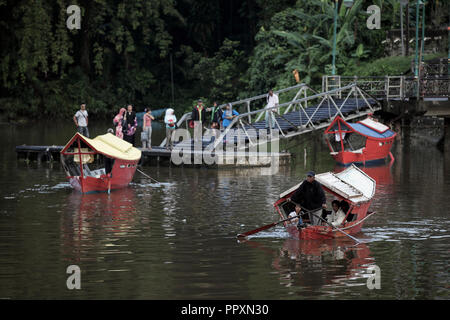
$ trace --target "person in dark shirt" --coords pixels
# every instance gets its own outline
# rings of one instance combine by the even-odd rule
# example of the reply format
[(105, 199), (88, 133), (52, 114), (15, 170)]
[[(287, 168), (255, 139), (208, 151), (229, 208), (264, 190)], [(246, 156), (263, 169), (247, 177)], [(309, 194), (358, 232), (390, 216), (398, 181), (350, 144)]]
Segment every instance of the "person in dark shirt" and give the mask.
[(211, 128), (216, 129), (221, 129), (223, 111), (218, 107), (217, 102), (214, 102), (213, 107), (209, 108), (206, 109), (207, 112), (211, 112)]
[(295, 203), (300, 204), (305, 210), (312, 211), (309, 215), (310, 221), (313, 225), (317, 224), (319, 219), (314, 215), (320, 216), (321, 210), (327, 208), (326, 203), (326, 199), (325, 194), (320, 183), (315, 180), (315, 171), (309, 171), (305, 180), (293, 194), (289, 200)]
[(195, 121), (199, 121), (203, 125), (204, 122), (206, 122), (206, 110), (201, 99), (199, 99), (198, 102), (198, 104), (193, 108), (191, 116), (191, 120)]
[(124, 140), (130, 143), (134, 146), (135, 144), (135, 135), (137, 126), (137, 122), (136, 115), (131, 104), (127, 106), (127, 111), (124, 115), (122, 129), (124, 133), (124, 135), (123, 140)]

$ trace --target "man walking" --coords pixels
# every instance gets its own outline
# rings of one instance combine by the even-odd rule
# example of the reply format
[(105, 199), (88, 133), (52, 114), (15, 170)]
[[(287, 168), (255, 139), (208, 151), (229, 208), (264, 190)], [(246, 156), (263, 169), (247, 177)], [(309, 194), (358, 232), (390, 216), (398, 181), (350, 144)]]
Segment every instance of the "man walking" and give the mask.
[[(309, 171), (305, 180), (294, 193), (291, 197), (290, 200), (298, 204), (306, 210), (311, 212), (309, 214), (310, 222), (313, 226), (317, 224), (319, 219), (315, 216), (320, 216), (322, 208), (326, 210), (326, 199), (325, 194), (320, 183), (315, 180), (315, 171)], [(300, 228), (305, 226), (298, 224)]]
[[(266, 111), (265, 120), (265, 126), (270, 129), (275, 128), (275, 117), (274, 112), (278, 111), (275, 108), (270, 110)], [(279, 103), (279, 99), (277, 95), (273, 93), (273, 92), (272, 88), (268, 93), (267, 98), (267, 104), (265, 108), (266, 109), (268, 109), (277, 106)]]
[(80, 110), (77, 111), (73, 118), (74, 122), (77, 127), (77, 131), (84, 136), (88, 138), (89, 138), (88, 121), (88, 113), (86, 110), (86, 106), (83, 102), (80, 107)]

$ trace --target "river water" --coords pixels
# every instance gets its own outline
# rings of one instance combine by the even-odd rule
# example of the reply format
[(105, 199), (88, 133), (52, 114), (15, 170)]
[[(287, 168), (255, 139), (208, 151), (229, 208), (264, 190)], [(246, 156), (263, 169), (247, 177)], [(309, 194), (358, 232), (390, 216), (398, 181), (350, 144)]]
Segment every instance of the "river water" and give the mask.
[[(280, 193), (294, 185), (311, 169), (320, 172), (337, 170), (325, 146), (314, 142), (300, 142), (293, 149), (297, 157), (273, 175), (262, 175), (260, 168), (218, 169), (154, 166), (146, 166), (141, 169), (162, 183), (156, 184), (137, 173), (130, 187), (110, 194), (81, 195), (71, 189), (59, 162), (39, 164), (16, 159), (14, 147), (21, 144), (62, 145), (72, 136), (74, 128), (70, 123), (54, 123), (47, 125), (0, 125), (1, 146), (0, 179), (0, 299), (317, 299), (450, 299), (449, 259), (450, 235), (449, 229), (450, 159), (434, 147), (420, 141), (406, 146), (397, 141), (392, 150), (396, 160), (393, 164), (366, 169), (377, 181), (377, 189), (371, 208), (377, 212), (363, 227), (363, 232), (356, 236), (366, 242), (357, 246), (351, 241), (292, 241), (281, 226), (254, 235), (244, 242), (237, 242), (235, 235), (278, 220), (272, 205)], [(68, 265), (78, 265), (81, 270), (81, 290), (69, 290), (66, 285)], [(381, 289), (369, 289), (371, 269), (379, 267)], [(107, 124), (89, 128), (92, 136), (106, 132)], [(155, 128), (153, 141), (161, 142), (163, 131)]]

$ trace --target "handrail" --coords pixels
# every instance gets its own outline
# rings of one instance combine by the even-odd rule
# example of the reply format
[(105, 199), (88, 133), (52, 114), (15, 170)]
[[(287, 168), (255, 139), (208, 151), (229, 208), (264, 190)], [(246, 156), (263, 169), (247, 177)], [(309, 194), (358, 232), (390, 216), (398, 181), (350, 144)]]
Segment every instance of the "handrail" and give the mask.
[[(248, 104), (253, 101), (259, 100), (267, 97), (267, 93), (263, 94), (261, 94), (250, 98), (244, 99), (239, 100), (228, 103), (222, 104), (218, 106), (220, 109), (224, 109), (229, 103), (232, 106), (246, 103)], [(275, 94), (279, 94), (281, 93), (290, 91), (294, 89), (306, 87), (315, 92), (315, 91), (306, 84), (304, 83), (300, 83), (293, 86), (281, 89), (274, 91)], [(177, 123), (177, 127), (180, 127), (184, 121), (190, 120), (190, 119), (192, 112), (190, 112), (183, 114), (183, 115)], [(166, 138), (164, 138), (160, 145), (162, 147), (164, 146), (166, 142)], [(247, 116), (250, 116), (252, 114), (246, 113)]]
[[(259, 112), (264, 111), (277, 110), (275, 109), (281, 108), (290, 104), (298, 104), (310, 100), (316, 99), (322, 97), (326, 97), (331, 98), (332, 94), (344, 91), (353, 88), (357, 88), (357, 84), (355, 83), (339, 88), (335, 89), (325, 92), (318, 93), (305, 98), (301, 98), (296, 100), (280, 104), (272, 107), (266, 108), (261, 109), (245, 113), (242, 113), (233, 118), (233, 119), (227, 127), (221, 134), (219, 138), (214, 142), (213, 148), (216, 148), (218, 144), (220, 144), (223, 138), (230, 130), (236, 123), (238, 121), (242, 118), (259, 113)], [(336, 108), (340, 111), (340, 110), (333, 101)], [(283, 131), (281, 135), (284, 135)], [(309, 121), (308, 121), (308, 125), (310, 121)], [(308, 117), (309, 120), (311, 119)]]

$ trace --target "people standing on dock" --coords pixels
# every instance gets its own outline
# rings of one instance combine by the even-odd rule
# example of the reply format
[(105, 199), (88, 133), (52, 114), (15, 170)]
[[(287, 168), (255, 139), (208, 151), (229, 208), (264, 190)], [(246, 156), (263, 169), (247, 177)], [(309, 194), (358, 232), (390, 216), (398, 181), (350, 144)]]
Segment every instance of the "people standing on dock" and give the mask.
[(143, 117), (143, 126), (142, 139), (142, 148), (145, 149), (152, 150), (151, 145), (152, 125), (152, 120), (156, 119), (152, 116), (150, 108), (145, 108), (145, 113)]
[(77, 111), (73, 118), (74, 122), (77, 127), (77, 131), (84, 136), (88, 138), (89, 138), (88, 121), (88, 113), (86, 110), (86, 106), (83, 102), (80, 107), (80, 110)]
[[(316, 225), (320, 219), (316, 217), (321, 215), (321, 210), (327, 208), (325, 194), (320, 183), (315, 180), (315, 171), (309, 171), (305, 180), (294, 193), (289, 200), (295, 203), (300, 205), (304, 210), (308, 211), (310, 222), (311, 224)], [(305, 227), (302, 225), (297, 226), (300, 228)]]
[[(275, 108), (270, 110), (266, 111), (265, 118), (265, 127), (268, 128), (275, 128), (275, 116), (274, 112), (278, 112), (278, 109)], [(279, 99), (277, 94), (273, 93), (273, 89), (270, 89), (266, 98), (267, 102), (265, 109), (269, 109), (278, 105), (279, 103)]]
[(223, 128), (225, 129), (229, 126), (233, 119), (239, 115), (239, 114), (236, 110), (232, 109), (232, 105), (230, 104), (228, 104), (224, 113), (223, 114)]
[(121, 139), (123, 139), (123, 127), (122, 127), (124, 115), (126, 111), (126, 109), (125, 108), (121, 108), (118, 114), (114, 117), (113, 122), (115, 126), (116, 124), (115, 135)]
[(213, 107), (209, 108), (206, 109), (207, 112), (211, 112), (211, 129), (221, 129), (222, 125), (222, 120), (223, 111), (218, 107), (217, 102), (214, 102)]
[[(191, 120), (192, 120), (194, 124), (194, 128), (197, 126), (201, 126), (201, 133), (203, 134), (204, 123), (206, 122), (206, 110), (201, 99), (199, 99), (197, 104), (193, 109), (191, 116)], [(201, 138), (202, 137), (196, 137), (195, 133), (194, 135), (194, 140)]]
[(137, 120), (136, 115), (131, 104), (127, 106), (127, 112), (125, 112), (123, 120), (124, 120), (122, 125), (123, 127), (122, 129), (124, 133), (124, 135), (123, 139), (128, 142), (135, 146), (135, 134), (137, 126)]
[(173, 146), (173, 144), (172, 135), (176, 128), (176, 125), (177, 119), (174, 113), (173, 109), (170, 108), (166, 110), (164, 121), (166, 125), (166, 149), (168, 150), (172, 150)]
[(194, 121), (199, 121), (203, 126), (203, 124), (206, 120), (206, 110), (201, 99), (200, 100), (199, 98), (198, 103), (193, 109), (191, 119)]

